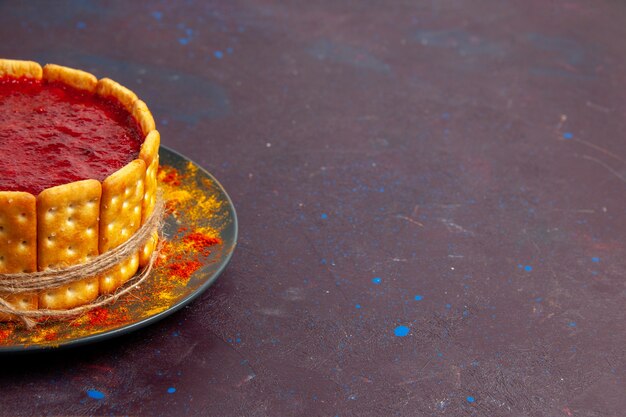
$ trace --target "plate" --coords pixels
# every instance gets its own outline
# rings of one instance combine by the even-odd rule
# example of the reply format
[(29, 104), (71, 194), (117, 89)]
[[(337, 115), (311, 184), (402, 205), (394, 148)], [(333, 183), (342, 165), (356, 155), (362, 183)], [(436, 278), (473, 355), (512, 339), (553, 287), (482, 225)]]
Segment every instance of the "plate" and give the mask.
[(0, 352), (17, 352), (54, 349), (83, 345), (122, 335), (149, 325), (177, 311), (192, 301), (215, 282), (230, 261), (236, 245), (238, 229), (236, 213), (232, 202), (225, 190), (213, 176), (186, 157), (172, 150), (162, 146), (160, 152), (159, 186), (162, 191), (166, 209), (164, 232), (166, 237), (163, 243), (155, 269), (147, 280), (140, 287), (121, 297), (113, 304), (92, 310), (70, 321), (60, 322), (43, 322), (32, 330), (27, 330), (19, 323), (0, 323)]

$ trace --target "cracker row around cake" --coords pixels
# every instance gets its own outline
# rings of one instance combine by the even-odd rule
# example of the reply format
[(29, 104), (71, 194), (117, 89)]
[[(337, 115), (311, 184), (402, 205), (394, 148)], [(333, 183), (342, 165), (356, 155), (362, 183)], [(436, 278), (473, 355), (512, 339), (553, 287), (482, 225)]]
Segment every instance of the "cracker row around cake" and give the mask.
[[(47, 188), (35, 195), (29, 192), (14, 190), (8, 191), (0, 190), (0, 274), (25, 273), (61, 268), (85, 262), (127, 241), (146, 221), (155, 208), (159, 157), (160, 136), (148, 107), (132, 91), (108, 78), (98, 79), (88, 72), (52, 64), (41, 67), (37, 62), (0, 59), (0, 78), (13, 83), (32, 82), (52, 85), (58, 83), (88, 95), (117, 103), (137, 122), (143, 140), (138, 153), (126, 164), (102, 180), (87, 178)], [(8, 302), (21, 309), (69, 309), (92, 302), (100, 295), (113, 292), (131, 278), (139, 268), (147, 264), (158, 240), (158, 234), (154, 233), (148, 243), (137, 253), (97, 276), (87, 277), (75, 283), (35, 293), (1, 294)], [(0, 320), (8, 320), (10, 316), (0, 314)]]

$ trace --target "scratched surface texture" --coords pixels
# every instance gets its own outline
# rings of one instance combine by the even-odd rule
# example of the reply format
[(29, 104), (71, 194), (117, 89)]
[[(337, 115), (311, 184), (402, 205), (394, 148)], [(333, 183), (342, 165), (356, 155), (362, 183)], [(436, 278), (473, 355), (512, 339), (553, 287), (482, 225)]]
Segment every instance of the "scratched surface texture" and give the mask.
[(192, 158), (215, 175), (233, 197), (240, 219), (240, 244), (227, 271), (199, 300), (167, 319), (141, 331), (89, 347), (49, 353), (0, 357), (0, 415), (299, 416), (508, 416), (623, 417), (626, 413), (625, 355), (626, 186), (626, 1), (585, 0), (303, 1), (245, 0), (241, 1), (121, 2), (0, 2), (0, 56), (66, 64), (113, 78), (135, 90), (153, 108), (164, 144)]

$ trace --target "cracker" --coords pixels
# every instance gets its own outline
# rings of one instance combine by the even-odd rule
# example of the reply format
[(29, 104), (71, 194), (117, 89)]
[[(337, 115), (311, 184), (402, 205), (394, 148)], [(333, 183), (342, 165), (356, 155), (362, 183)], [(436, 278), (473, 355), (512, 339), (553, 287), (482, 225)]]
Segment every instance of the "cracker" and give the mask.
[(144, 135), (146, 135), (155, 129), (155, 122), (153, 117), (145, 102), (138, 100), (134, 103), (131, 113), (134, 118), (140, 126)]
[(139, 267), (143, 267), (149, 264), (152, 255), (157, 246), (159, 239), (159, 235), (158, 231), (154, 231), (150, 238), (139, 252)]
[[(28, 273), (37, 271), (37, 231), (36, 198), (29, 193), (1, 191), (0, 196), (0, 273)], [(3, 294), (2, 297), (9, 303), (18, 309), (27, 310), (38, 309), (38, 297), (36, 293), (20, 293), (18, 294)], [(16, 320), (14, 316), (8, 314), (0, 313), (0, 321)]]
[(160, 133), (156, 130), (151, 130), (146, 136), (144, 141), (140, 149), (139, 158), (143, 160), (146, 164), (147, 167), (158, 155), (160, 143)]
[(28, 192), (18, 192), (0, 191), (0, 273), (28, 273), (37, 271), (37, 221), (36, 198)]
[[(142, 224), (144, 224), (149, 216), (153, 213), (156, 204), (157, 184), (157, 174), (159, 163), (159, 158), (158, 154), (146, 171), (145, 187), (144, 196), (142, 204)], [(158, 232), (155, 231), (150, 238), (139, 252), (139, 264), (142, 268), (147, 265), (157, 245), (159, 239)]]
[(43, 68), (43, 79), (49, 82), (60, 82), (75, 88), (81, 90), (91, 93), (95, 91), (98, 81), (95, 76), (87, 72), (80, 70), (57, 65), (55, 64), (46, 64)]
[(114, 292), (122, 285), (130, 279), (137, 272), (139, 265), (139, 254), (135, 254), (121, 262), (99, 277), (99, 286), (100, 294), (109, 294)]
[[(17, 294), (3, 294), (1, 295), (4, 299), (6, 301), (14, 307), (20, 310), (36, 310), (38, 307), (38, 295), (35, 293), (19, 293)], [(0, 313), (0, 322), (12, 321), (16, 321), (19, 319), (17, 317), (11, 314), (4, 313)]]
[(105, 179), (102, 184), (102, 197), (100, 215), (100, 233), (99, 250), (102, 254), (126, 241), (141, 227), (141, 210), (144, 190), (145, 164), (143, 160), (137, 159), (128, 164)]
[[(144, 192), (145, 162), (140, 159), (136, 159), (104, 180), (102, 185), (103, 189), (101, 207), (100, 234), (99, 251), (103, 253), (118, 246), (128, 240), (141, 226), (141, 210)], [(140, 255), (136, 254), (100, 276), (100, 292), (104, 294), (112, 292), (129, 279), (137, 272)]]
[[(101, 186), (97, 180), (85, 180), (49, 188), (41, 192), (37, 198), (37, 214), (38, 266), (39, 270), (62, 268), (75, 264), (82, 263), (98, 255), (98, 221), (100, 208)], [(98, 297), (98, 277), (89, 277), (71, 284), (43, 291), (39, 296), (39, 309), (69, 309), (89, 302)]]
[(144, 224), (148, 218), (153, 213), (156, 203), (158, 181), (157, 180), (157, 175), (159, 164), (159, 157), (157, 156), (148, 167), (146, 170), (145, 187), (142, 205), (142, 224)]
[(38, 63), (31, 61), (0, 59), (0, 77), (5, 76), (13, 77), (17, 78), (22, 77), (33, 78), (38, 80), (42, 78), (42, 67)]
[[(139, 158), (143, 160), (147, 165), (144, 189), (144, 195), (142, 205), (142, 224), (145, 224), (146, 220), (153, 212), (156, 204), (157, 188), (158, 185), (157, 176), (159, 164), (159, 157), (160, 135), (157, 130), (152, 130), (147, 135), (141, 147)], [(158, 233), (154, 232), (150, 239), (139, 252), (139, 263), (140, 267), (146, 266), (149, 262), (152, 254), (156, 247), (158, 240)]]
[(87, 261), (91, 257), (98, 256), (98, 221), (101, 193), (101, 184), (96, 180), (91, 179), (66, 184), (49, 188), (41, 192), (37, 199), (38, 270), (43, 270), (60, 268)]
[(69, 309), (90, 303), (98, 297), (99, 293), (99, 282), (98, 277), (89, 277), (61, 287), (46, 290), (39, 294), (39, 308), (56, 310), (65, 309)]
[(160, 136), (158, 131), (154, 130), (147, 135), (141, 148), (139, 156), (146, 164), (147, 169), (146, 170), (144, 194), (142, 205), (142, 224), (144, 224), (146, 220), (152, 213), (156, 204), (157, 186), (157, 175), (159, 163), (159, 157), (158, 153), (160, 142)]
[(137, 95), (129, 89), (108, 78), (103, 78), (98, 81), (95, 92), (98, 95), (105, 98), (114, 98), (130, 113), (132, 113), (133, 105), (138, 99)]

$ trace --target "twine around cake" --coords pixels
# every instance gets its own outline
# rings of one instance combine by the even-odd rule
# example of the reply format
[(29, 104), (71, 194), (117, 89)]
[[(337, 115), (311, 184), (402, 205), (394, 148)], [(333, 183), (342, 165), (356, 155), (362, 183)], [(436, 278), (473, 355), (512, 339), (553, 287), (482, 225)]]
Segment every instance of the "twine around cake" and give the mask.
[(99, 275), (122, 262), (142, 249), (156, 231), (161, 235), (165, 208), (162, 197), (158, 196), (153, 213), (147, 218), (145, 223), (125, 242), (115, 248), (97, 256), (84, 263), (70, 266), (62, 269), (53, 269), (29, 273), (0, 274), (0, 313), (6, 313), (17, 317), (30, 329), (37, 325), (37, 318), (47, 317), (60, 319), (74, 317), (93, 309), (112, 303), (120, 297), (136, 288), (146, 280), (153, 268), (159, 252), (157, 247), (153, 252), (147, 265), (142, 268), (132, 279), (112, 294), (104, 295), (90, 303), (69, 309), (52, 310), (48, 309), (26, 310), (19, 309), (5, 300), (6, 295), (10, 295), (31, 292), (38, 292), (70, 284), (86, 278)]

